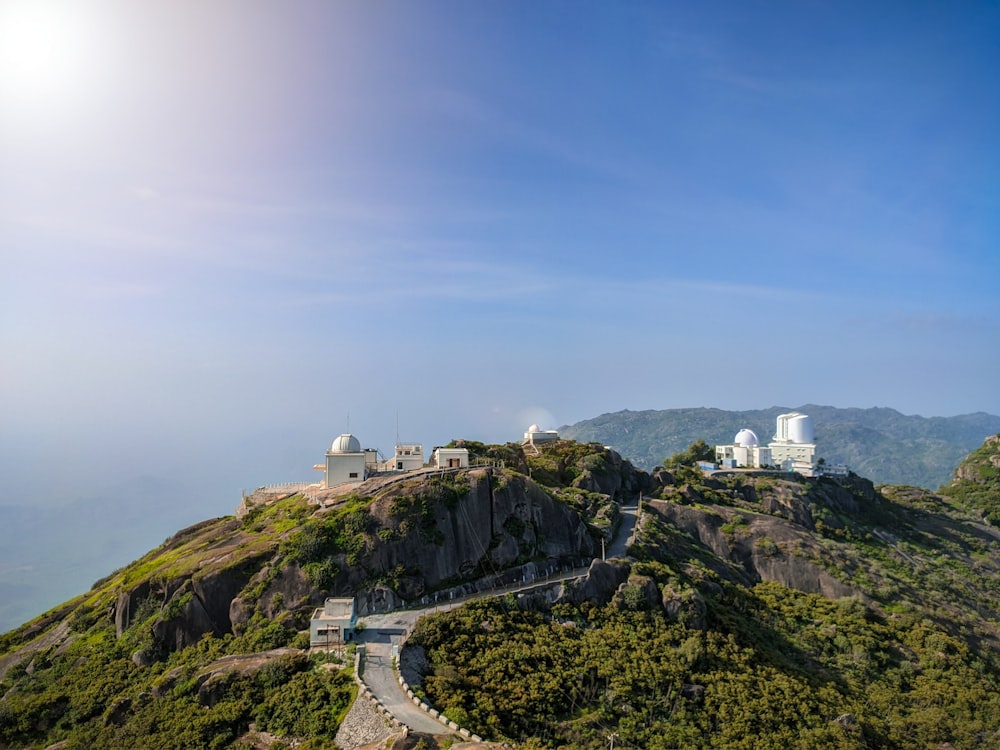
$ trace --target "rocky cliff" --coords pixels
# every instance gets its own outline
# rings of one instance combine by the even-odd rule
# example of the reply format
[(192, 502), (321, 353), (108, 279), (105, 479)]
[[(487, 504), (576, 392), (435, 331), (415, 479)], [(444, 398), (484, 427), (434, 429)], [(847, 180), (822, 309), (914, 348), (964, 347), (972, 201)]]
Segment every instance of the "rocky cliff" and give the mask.
[(601, 536), (612, 532), (617, 516), (616, 499), (650, 486), (650, 479), (611, 450), (565, 442), (529, 459), (517, 446), (506, 446), (503, 453), (518, 470), (496, 467), (420, 474), (387, 484), (384, 480), (359, 486), (356, 491), (326, 506), (309, 505), (303, 496), (289, 493), (268, 504), (245, 509), (241, 517), (209, 520), (185, 529), (133, 564), (97, 583), (92, 591), (70, 603), (64, 613), (83, 623), (113, 622), (116, 637), (131, 647), (134, 662), (145, 665), (197, 643), (205, 636), (261, 637), (260, 646), (277, 646), (305, 626), (313, 610), (327, 596), (355, 596), (360, 614), (383, 611), (432, 593), (457, 587), (469, 590), (525, 575), (521, 566), (575, 564), (593, 557)]
[(985, 519), (995, 525), (1000, 525), (1000, 434), (988, 436), (981, 446), (966, 456), (956, 469), (951, 483), (941, 489), (942, 494), (954, 499), (966, 508), (982, 514)]

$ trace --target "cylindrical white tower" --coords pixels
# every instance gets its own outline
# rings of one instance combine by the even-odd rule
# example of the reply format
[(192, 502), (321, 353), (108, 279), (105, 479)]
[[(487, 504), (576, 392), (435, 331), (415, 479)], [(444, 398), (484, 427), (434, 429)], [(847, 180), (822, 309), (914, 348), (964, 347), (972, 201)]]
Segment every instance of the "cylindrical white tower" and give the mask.
[(796, 414), (788, 421), (787, 430), (788, 439), (794, 443), (801, 443), (810, 444), (814, 443), (814, 430), (812, 418), (807, 415), (801, 414)]
[(788, 440), (788, 419), (794, 415), (792, 414), (780, 414), (776, 419), (776, 431), (773, 439), (778, 442), (784, 442)]

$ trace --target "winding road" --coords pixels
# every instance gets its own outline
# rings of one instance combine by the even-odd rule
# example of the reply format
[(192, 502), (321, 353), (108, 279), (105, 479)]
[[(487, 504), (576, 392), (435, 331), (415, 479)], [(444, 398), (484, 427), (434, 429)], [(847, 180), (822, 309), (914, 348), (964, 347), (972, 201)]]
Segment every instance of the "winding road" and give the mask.
[[(440, 604), (364, 617), (365, 628), (357, 640), (365, 645), (365, 656), (361, 677), (373, 695), (401, 723), (413, 731), (429, 734), (452, 735), (457, 734), (446, 725), (421, 709), (408, 697), (399, 683), (394, 664), (402, 640), (420, 618), (431, 613), (447, 611), (470, 601), (551, 586), (562, 581), (581, 578), (587, 573), (588, 568), (580, 568), (570, 572), (528, 584), (478, 593)], [(632, 538), (639, 514), (637, 505), (619, 507), (622, 519), (614, 539), (607, 547), (606, 558), (624, 557), (627, 546)]]

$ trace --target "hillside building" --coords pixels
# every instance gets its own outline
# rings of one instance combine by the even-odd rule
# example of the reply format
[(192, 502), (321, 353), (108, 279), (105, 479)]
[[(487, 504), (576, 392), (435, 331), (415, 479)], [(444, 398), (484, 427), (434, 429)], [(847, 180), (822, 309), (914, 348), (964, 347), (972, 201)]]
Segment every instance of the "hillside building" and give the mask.
[(774, 464), (787, 471), (792, 471), (807, 476), (814, 476), (816, 472), (816, 448), (812, 417), (796, 412), (779, 415), (776, 420), (776, 432), (769, 446)]
[(369, 466), (377, 462), (377, 455), (368, 455), (376, 452), (362, 449), (359, 440), (349, 433), (344, 433), (335, 439), (326, 455), (324, 478), (324, 487), (328, 488), (347, 483), (359, 483), (365, 480), (369, 472)]
[(760, 445), (758, 437), (752, 430), (744, 428), (735, 436), (733, 444), (716, 446), (716, 460), (723, 468), (755, 468), (774, 467), (808, 476), (817, 475), (815, 438), (812, 417), (796, 412), (778, 415), (776, 422), (776, 432), (771, 442), (765, 447)]
[(331, 648), (352, 641), (355, 636), (357, 617), (355, 610), (355, 602), (353, 598), (326, 598), (323, 607), (316, 609), (310, 621), (310, 648)]
[(527, 444), (534, 445), (553, 441), (559, 439), (558, 431), (554, 430), (543, 430), (536, 424), (532, 424), (524, 434), (523, 444)]
[(435, 467), (440, 469), (447, 468), (468, 468), (469, 464), (469, 453), (467, 448), (450, 448), (438, 447), (433, 450), (431, 464)]
[(736, 435), (732, 444), (726, 445), (717, 445), (715, 449), (717, 463), (721, 466), (727, 468), (759, 468), (770, 466), (772, 461), (770, 449), (760, 446), (758, 437), (753, 431), (747, 428), (743, 428)]
[(392, 471), (401, 471), (405, 472), (423, 468), (424, 464), (423, 448), (421, 444), (396, 444), (393, 460), (385, 467), (385, 470)]

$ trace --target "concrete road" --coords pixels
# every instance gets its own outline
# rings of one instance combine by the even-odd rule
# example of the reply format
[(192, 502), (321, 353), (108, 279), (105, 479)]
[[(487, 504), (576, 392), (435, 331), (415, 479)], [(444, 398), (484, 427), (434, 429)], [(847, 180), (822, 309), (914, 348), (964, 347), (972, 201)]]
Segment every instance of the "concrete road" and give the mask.
[(376, 627), (368, 620), (363, 634), (366, 651), (363, 673), (363, 680), (378, 699), (399, 721), (414, 731), (431, 734), (456, 734), (416, 706), (407, 696), (398, 682), (393, 665), (393, 647), (397, 646), (400, 638), (422, 613), (418, 612), (399, 613), (409, 616), (405, 629), (399, 625)]
[(638, 510), (638, 504), (628, 506), (620, 506), (621, 522), (615, 537), (607, 547), (606, 556), (608, 559), (617, 557), (622, 558), (626, 557), (626, 550), (633, 534), (637, 522)]

